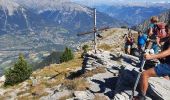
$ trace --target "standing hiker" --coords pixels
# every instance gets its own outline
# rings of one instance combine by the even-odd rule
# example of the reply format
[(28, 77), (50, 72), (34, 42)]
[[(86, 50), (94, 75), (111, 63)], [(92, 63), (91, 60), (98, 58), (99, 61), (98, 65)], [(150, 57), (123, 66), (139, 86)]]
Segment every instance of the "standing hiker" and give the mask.
[(138, 49), (140, 54), (144, 51), (146, 42), (147, 40), (147, 35), (142, 33), (140, 30), (138, 33)]
[(163, 49), (163, 51), (157, 54), (146, 54), (145, 57), (146, 60), (155, 59), (160, 59), (160, 58), (164, 59), (164, 62), (157, 65), (156, 67), (152, 68), (149, 69), (143, 72), (140, 80), (140, 88), (139, 97), (138, 95), (139, 100), (145, 100), (146, 93), (148, 88), (148, 79), (151, 77), (162, 77), (160, 76), (167, 77), (169, 74), (170, 76), (170, 25), (167, 25), (166, 28), (166, 30), (168, 38), (164, 44)]
[(130, 55), (131, 54), (131, 50), (134, 42), (134, 39), (132, 34), (130, 30), (127, 35), (126, 33), (124, 37), (125, 39), (125, 53)]

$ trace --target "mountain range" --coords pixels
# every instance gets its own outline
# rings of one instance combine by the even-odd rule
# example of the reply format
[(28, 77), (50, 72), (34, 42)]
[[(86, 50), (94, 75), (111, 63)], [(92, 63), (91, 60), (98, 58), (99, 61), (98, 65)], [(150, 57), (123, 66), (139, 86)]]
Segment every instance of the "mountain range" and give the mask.
[[(161, 22), (168, 23), (168, 21), (170, 25), (170, 10), (167, 11), (162, 13), (158, 16), (159, 18), (160, 23)], [(148, 26), (149, 26), (150, 20), (151, 19), (148, 19), (146, 20), (140, 24), (132, 28), (136, 29), (134, 30), (139, 30), (145, 32)]]
[[(41, 59), (42, 55), (47, 52), (55, 51), (59, 51), (63, 50), (66, 45), (72, 48), (78, 47), (80, 41), (85, 41), (91, 38), (93, 36), (85, 37), (80, 37), (75, 36), (80, 32), (84, 32), (92, 30), (93, 24), (93, 9), (76, 3), (74, 3), (68, 0), (1, 0), (0, 3), (0, 56), (1, 54), (0, 61), (0, 67), (4, 67), (8, 63), (13, 61), (17, 57), (20, 52), (24, 53), (25, 55), (29, 57), (36, 54), (37, 59)], [(113, 18), (106, 14), (97, 11), (97, 24), (98, 28), (107, 26), (114, 27), (119, 27), (123, 25), (123, 23)]]
[(141, 23), (150, 17), (155, 15), (159, 15), (159, 14), (168, 10), (169, 8), (170, 10), (170, 3), (160, 3), (155, 1), (155, 3), (151, 2), (147, 1), (149, 2), (132, 1), (134, 2), (126, 1), (116, 1), (118, 2), (112, 1), (105, 1), (105, 3), (102, 2), (104, 1), (97, 1), (90, 2), (90, 0), (76, 0), (78, 1), (74, 0), (78, 3), (92, 7), (98, 8), (97, 9), (97, 10), (107, 14), (112, 17), (119, 20), (119, 21), (123, 21), (127, 23), (128, 23), (129, 26), (135, 26)]

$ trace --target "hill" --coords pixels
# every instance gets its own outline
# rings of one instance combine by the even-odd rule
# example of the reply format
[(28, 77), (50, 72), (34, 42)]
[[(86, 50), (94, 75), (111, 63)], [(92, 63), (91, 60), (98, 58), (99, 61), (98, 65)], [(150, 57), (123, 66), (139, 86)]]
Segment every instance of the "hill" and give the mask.
[(90, 0), (83, 0), (79, 1), (74, 0), (78, 3), (92, 7), (98, 8), (97, 9), (97, 10), (107, 14), (112, 17), (118, 19), (118, 20), (126, 22), (129, 26), (133, 26), (137, 25), (141, 23), (145, 20), (149, 18), (154, 15), (157, 15), (161, 13), (166, 11), (166, 10), (170, 9), (170, 3), (163, 2), (161, 3), (155, 1), (155, 3), (147, 1), (149, 2), (132, 1), (134, 2), (128, 1), (118, 1), (120, 2), (112, 1), (95, 1), (91, 2)]

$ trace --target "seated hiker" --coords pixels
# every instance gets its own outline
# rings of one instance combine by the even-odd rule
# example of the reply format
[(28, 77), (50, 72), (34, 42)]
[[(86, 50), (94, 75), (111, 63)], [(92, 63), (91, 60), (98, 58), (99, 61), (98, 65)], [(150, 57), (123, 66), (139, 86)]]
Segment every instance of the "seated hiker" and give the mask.
[(142, 33), (140, 30), (138, 33), (138, 47), (139, 53), (142, 53), (144, 51), (146, 42), (147, 40), (147, 35)]
[(148, 33), (148, 39), (149, 37), (148, 41), (149, 40), (147, 44), (147, 49), (153, 49), (154, 51), (154, 53), (158, 53), (159, 47), (157, 43), (157, 32), (155, 28), (157, 27), (155, 27), (159, 20), (157, 16), (153, 16), (153, 18), (152, 16), (150, 22), (152, 23), (149, 24)]
[[(162, 22), (158, 23), (157, 23), (155, 27), (157, 28), (155, 29), (157, 33), (157, 43), (161, 49), (161, 47), (162, 47), (164, 43), (164, 39), (166, 39), (167, 35), (166, 31), (165, 30), (165, 26), (166, 24)], [(163, 41), (162, 42), (162, 40), (163, 40)]]
[(168, 77), (166, 76), (170, 75), (170, 25), (167, 25), (166, 28), (166, 30), (168, 38), (164, 44), (163, 49), (163, 51), (157, 54), (146, 54), (145, 57), (146, 60), (155, 59), (163, 58), (164, 60), (164, 62), (157, 65), (156, 67), (152, 68), (149, 69), (143, 72), (140, 80), (140, 89), (141, 91), (139, 93), (139, 97), (138, 95), (139, 100), (145, 100), (145, 96), (148, 88), (148, 79), (151, 77)]
[(132, 46), (134, 42), (134, 39), (130, 30), (129, 33), (124, 36), (125, 40), (125, 53), (130, 55), (131, 53)]

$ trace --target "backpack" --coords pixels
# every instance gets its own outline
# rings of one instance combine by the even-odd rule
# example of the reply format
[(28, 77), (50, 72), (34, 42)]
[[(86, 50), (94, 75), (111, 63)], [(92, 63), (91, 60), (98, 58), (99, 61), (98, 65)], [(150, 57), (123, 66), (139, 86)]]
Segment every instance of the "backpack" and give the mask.
[(158, 23), (155, 25), (154, 31), (156, 31), (156, 35), (160, 38), (165, 38), (167, 35), (165, 29), (166, 24), (162, 22)]

